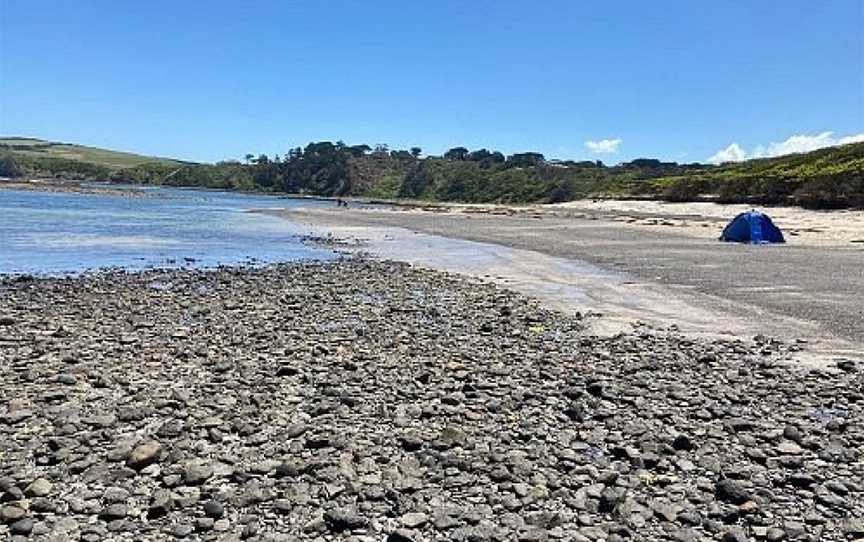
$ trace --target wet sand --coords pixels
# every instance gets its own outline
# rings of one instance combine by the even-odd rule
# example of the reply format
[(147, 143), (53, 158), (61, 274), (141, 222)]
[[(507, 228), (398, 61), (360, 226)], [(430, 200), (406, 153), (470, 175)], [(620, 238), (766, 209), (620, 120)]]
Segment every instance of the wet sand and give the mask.
[(712, 239), (723, 225), (718, 223), (709, 239), (683, 234), (672, 227), (662, 229), (631, 224), (590, 214), (557, 216), (557, 209), (538, 210), (498, 208), (486, 213), (475, 206), (431, 211), (378, 209), (304, 209), (274, 212), (306, 226), (311, 233), (363, 239), (365, 246), (354, 250), (367, 250), (377, 255), (494, 280), (540, 298), (557, 309), (597, 312), (604, 316), (593, 319), (595, 332), (613, 333), (643, 322), (657, 328), (671, 328), (702, 335), (749, 336), (763, 334), (807, 343), (806, 350), (819, 359), (843, 356), (860, 357), (864, 347), (864, 246), (850, 243), (843, 247), (802, 246), (794, 241), (785, 246), (754, 246), (722, 244)]

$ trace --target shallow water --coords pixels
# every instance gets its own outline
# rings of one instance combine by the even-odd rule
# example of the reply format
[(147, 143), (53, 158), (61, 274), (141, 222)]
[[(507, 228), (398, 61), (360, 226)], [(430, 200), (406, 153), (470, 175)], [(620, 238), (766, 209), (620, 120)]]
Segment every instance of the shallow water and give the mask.
[(334, 252), (301, 244), (299, 227), (284, 219), (247, 211), (253, 209), (323, 206), (333, 203), (310, 200), (295, 200), (227, 192), (155, 187), (145, 189), (150, 195), (143, 197), (129, 197), (83, 194), (0, 190), (0, 273), (58, 274), (75, 273), (98, 268), (119, 267), (135, 270), (159, 267), (202, 267), (308, 259), (325, 259), (334, 257)]

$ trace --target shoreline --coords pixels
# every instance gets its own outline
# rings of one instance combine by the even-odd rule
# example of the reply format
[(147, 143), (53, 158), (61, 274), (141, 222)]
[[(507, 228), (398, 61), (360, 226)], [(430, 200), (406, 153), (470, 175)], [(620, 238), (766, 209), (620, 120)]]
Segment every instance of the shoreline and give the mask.
[[(754, 208), (761, 208), (771, 215), (786, 234), (788, 242), (813, 246), (849, 247), (864, 250), (864, 209), (847, 208), (814, 210), (797, 206), (734, 204), (720, 203), (710, 198), (701, 197), (687, 202), (673, 202), (644, 196), (594, 197), (553, 204), (533, 203), (516, 204), (470, 203), (380, 198), (361, 196), (342, 197), (205, 187), (164, 185), (167, 188), (200, 191), (236, 192), (241, 194), (267, 196), (277, 199), (324, 201), (335, 202), (341, 200), (353, 203), (360, 208), (367, 207), (382, 208), (411, 213), (436, 213), (458, 215), (482, 215), (562, 219), (581, 219), (613, 221), (629, 227), (646, 228), (660, 233), (672, 230), (680, 234), (705, 239), (717, 239), (713, 231), (729, 222), (736, 214)], [(146, 195), (146, 188), (157, 188), (163, 185), (128, 185), (131, 188), (113, 188), (87, 187), (82, 184), (127, 185), (123, 183), (44, 179), (0, 178), (0, 189), (21, 189), (106, 195)]]
[(0, 533), (71, 539), (268, 538), (423, 541), (438, 539), (562, 540), (607, 539), (615, 533), (648, 541), (773, 533), (839, 542), (859, 528), (852, 518), (864, 505), (860, 390), (864, 382), (861, 364), (841, 363), (817, 370), (784, 362), (795, 346), (771, 340), (706, 340), (640, 329), (605, 337), (587, 333), (584, 317), (549, 310), (535, 300), (488, 282), (379, 260), (352, 258), (334, 262), (278, 264), (259, 269), (149, 271), (4, 284), (0, 304), (0, 437), (3, 514)]
[[(293, 209), (260, 211), (304, 225), (313, 236), (354, 239), (350, 252), (369, 252), (377, 256), (485, 278), (540, 298), (558, 310), (589, 310), (605, 314), (594, 323), (596, 330), (611, 333), (629, 328), (632, 321), (642, 320), (657, 328), (675, 327), (700, 336), (751, 336), (761, 334), (802, 341), (815, 364), (843, 356), (864, 358), (864, 332), (854, 327), (855, 300), (862, 295), (856, 284), (857, 275), (847, 273), (849, 285), (842, 284), (842, 276), (823, 281), (809, 273), (796, 273), (817, 255), (825, 259), (826, 249), (819, 247), (729, 247), (678, 234), (657, 235), (612, 221), (573, 218), (539, 219), (493, 215), (438, 214), (384, 210)], [(734, 270), (738, 262), (736, 252), (761, 258), (752, 264), (771, 269), (779, 256), (788, 260), (782, 281), (801, 281), (798, 287), (765, 288), (759, 277), (741, 277), (740, 273), (724, 274), (724, 266)], [(840, 249), (828, 253), (841, 269), (856, 258), (856, 249)], [(798, 293), (809, 288), (821, 300), (814, 315), (809, 302)], [(830, 290), (848, 286), (850, 297), (829, 297), (818, 289)], [(687, 258), (699, 263), (698, 273), (687, 276)], [(671, 253), (683, 258), (679, 268), (667, 265)], [(835, 321), (853, 325), (849, 333), (842, 332), (844, 326), (825, 327)], [(778, 248), (786, 252), (770, 252)]]
[(90, 182), (80, 181), (62, 181), (38, 179), (0, 179), (0, 190), (17, 190), (38, 192), (72, 194), (94, 195), (132, 198), (155, 197), (146, 190), (137, 188), (103, 188), (99, 186), (85, 186)]

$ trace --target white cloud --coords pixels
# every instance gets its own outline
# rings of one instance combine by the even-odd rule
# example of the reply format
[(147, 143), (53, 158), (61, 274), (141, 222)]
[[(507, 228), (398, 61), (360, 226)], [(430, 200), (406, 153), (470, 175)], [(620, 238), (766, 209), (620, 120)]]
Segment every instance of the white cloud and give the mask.
[(773, 142), (766, 145), (759, 145), (750, 154), (738, 144), (734, 143), (716, 153), (707, 160), (711, 163), (720, 163), (732, 161), (740, 161), (751, 158), (774, 157), (797, 153), (804, 153), (823, 148), (828, 147), (864, 141), (864, 133), (856, 134), (835, 138), (833, 131), (826, 131), (814, 135), (802, 134), (794, 135), (781, 142)]
[(618, 152), (618, 148), (622, 141), (619, 137), (614, 139), (605, 139), (597, 141), (587, 141), (583, 144), (591, 151), (600, 154), (610, 154)]
[(847, 144), (860, 142), (864, 142), (864, 133), (842, 137), (837, 141), (837, 145), (843, 145)]
[(732, 143), (727, 147), (718, 151), (707, 160), (710, 163), (718, 164), (726, 162), (736, 162), (746, 159), (746, 151), (737, 143)]

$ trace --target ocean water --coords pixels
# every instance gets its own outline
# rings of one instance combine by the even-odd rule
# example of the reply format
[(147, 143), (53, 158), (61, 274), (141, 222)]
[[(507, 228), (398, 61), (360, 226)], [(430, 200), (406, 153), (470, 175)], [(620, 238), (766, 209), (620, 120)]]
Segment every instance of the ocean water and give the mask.
[(301, 242), (302, 228), (285, 219), (249, 212), (253, 209), (280, 208), (296, 206), (329, 206), (334, 204), (310, 200), (295, 200), (227, 192), (155, 187), (145, 189), (148, 196), (140, 197), (0, 190), (0, 274), (68, 274), (109, 267), (120, 267), (132, 270), (173, 267), (202, 267), (310, 259), (328, 259), (335, 256), (331, 251), (305, 245)]

